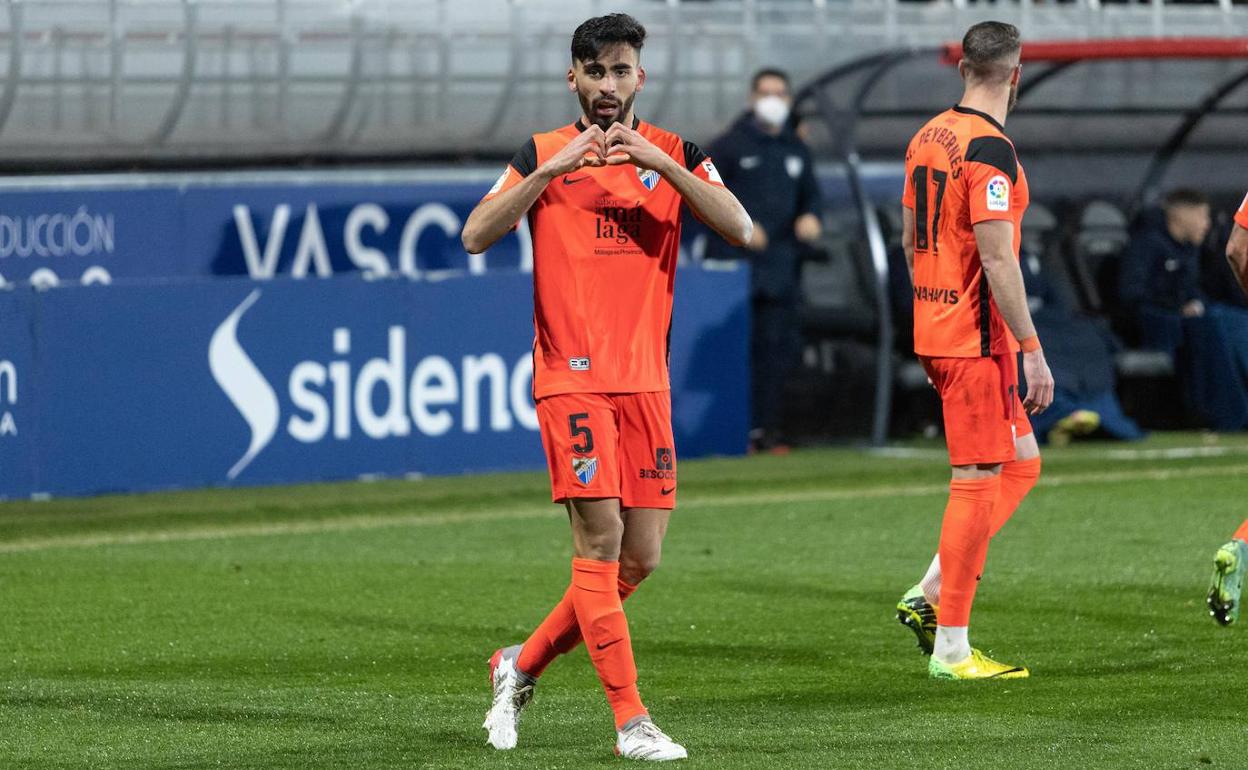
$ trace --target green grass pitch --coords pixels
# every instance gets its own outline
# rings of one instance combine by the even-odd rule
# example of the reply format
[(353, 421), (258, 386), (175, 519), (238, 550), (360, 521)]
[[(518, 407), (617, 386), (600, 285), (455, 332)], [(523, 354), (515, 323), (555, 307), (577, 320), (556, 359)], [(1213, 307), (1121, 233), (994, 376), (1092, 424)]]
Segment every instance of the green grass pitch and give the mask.
[[(1141, 445), (1090, 445), (1048, 452), (1042, 484), (992, 545), (972, 624), (972, 641), (1002, 660), (1032, 667), (1030, 681), (967, 684), (929, 681), (912, 636), (894, 622), (893, 603), (922, 573), (936, 544), (948, 473), (938, 445), (918, 444), (888, 455), (817, 449), (791, 455), (682, 463), (680, 498), (660, 569), (627, 605), (645, 698), (658, 724), (690, 749), (689, 768), (1248, 768), (1248, 627), (1217, 628), (1202, 605), (1213, 553), (1248, 513), (1248, 439), (1158, 436)], [(484, 661), (495, 646), (522, 641), (566, 587), (570, 546), (565, 516), (548, 499), (543, 473), (495, 476), (9, 503), (0, 507), (0, 768), (582, 768), (615, 766), (611, 715), (583, 649), (555, 663), (541, 681), (513, 752), (489, 750), (479, 726), (489, 699)]]

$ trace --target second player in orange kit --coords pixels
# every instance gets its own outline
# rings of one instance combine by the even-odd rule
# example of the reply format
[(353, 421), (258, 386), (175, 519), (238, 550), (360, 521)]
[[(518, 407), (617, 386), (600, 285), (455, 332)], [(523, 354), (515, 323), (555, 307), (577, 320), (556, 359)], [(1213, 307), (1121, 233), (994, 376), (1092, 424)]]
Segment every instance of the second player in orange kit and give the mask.
[[(1212, 617), (1221, 625), (1231, 625), (1238, 620), (1242, 604), (1242, 584), (1248, 568), (1248, 520), (1244, 520), (1231, 539), (1219, 548), (1215, 554), (1213, 574), (1207, 596), (1207, 603)], [(1226, 248), (1226, 256), (1242, 290), (1248, 294), (1248, 195), (1245, 196), (1235, 216), (1232, 230)]]
[[(965, 34), (959, 70), (966, 88), (959, 104), (932, 119), (912, 138), (906, 153), (906, 181), (903, 196), (903, 244), (913, 277), (915, 350), (941, 398), (952, 478), (937, 554), (923, 579), (898, 603), (898, 619), (913, 630), (929, 660), (929, 675), (943, 680), (1028, 677), (1028, 669), (992, 661), (970, 645), (968, 632), (971, 608), (991, 538), (999, 531), (1039, 478), (1041, 457), (1026, 414), (1045, 410), (1053, 398), (1053, 381), (1028, 311), (1019, 262), (1020, 224), (1030, 198), (1026, 176), (1003, 126), (1014, 103), (1021, 74), (1019, 30), (1008, 24), (984, 21)], [(1021, 347), (1027, 387), (1026, 402), (1020, 401), (1016, 358)]]

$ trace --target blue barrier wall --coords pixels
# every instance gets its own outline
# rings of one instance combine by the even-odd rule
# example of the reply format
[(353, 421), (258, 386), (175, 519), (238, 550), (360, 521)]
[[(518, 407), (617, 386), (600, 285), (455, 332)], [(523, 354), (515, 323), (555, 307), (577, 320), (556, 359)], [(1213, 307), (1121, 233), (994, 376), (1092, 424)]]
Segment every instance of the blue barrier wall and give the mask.
[(254, 175), (190, 175), (182, 177), (100, 177), (93, 183), (62, 186), (15, 181), (0, 187), (0, 276), (6, 283), (121, 283), (136, 280), (242, 275), (261, 281), (284, 275), (302, 279), (356, 271), (371, 277), (403, 276), (418, 279), (456, 273), (483, 274), (492, 270), (531, 270), (532, 258), (525, 223), (482, 255), (467, 255), (458, 241), (462, 223), (491, 181), (443, 179), (426, 175), (378, 174), (371, 183), (367, 174), (322, 174), (314, 176), (274, 173)]
[[(531, 257), (524, 229), (494, 246), (483, 260), (465, 255), (458, 241), (460, 224), (490, 181), (308, 183), (289, 180), (246, 183), (231, 178), (146, 184), (115, 189), (78, 184), (62, 189), (0, 189), (0, 269), (10, 286), (0, 297), (0, 496), (61, 495), (187, 487), (543, 468), (531, 392), (532, 302)], [(671, 362), (677, 452), (683, 457), (743, 452), (748, 430), (748, 271), (708, 271), (691, 264), (678, 270)]]
[[(469, 172), (349, 172), (164, 175), (0, 180), (0, 280), (9, 283), (123, 283), (138, 280), (243, 275), (259, 281), (281, 276), (311, 278), (356, 271), (371, 277), (403, 276), (418, 279), (454, 274), (478, 275), (497, 270), (531, 270), (532, 255), (525, 223), (482, 255), (466, 255), (458, 242), (462, 222), (494, 179), (499, 168)], [(900, 197), (901, 170), (875, 168), (865, 177), (869, 190), (883, 202)], [(845, 177), (824, 172), (820, 179), (829, 207), (850, 207)]]

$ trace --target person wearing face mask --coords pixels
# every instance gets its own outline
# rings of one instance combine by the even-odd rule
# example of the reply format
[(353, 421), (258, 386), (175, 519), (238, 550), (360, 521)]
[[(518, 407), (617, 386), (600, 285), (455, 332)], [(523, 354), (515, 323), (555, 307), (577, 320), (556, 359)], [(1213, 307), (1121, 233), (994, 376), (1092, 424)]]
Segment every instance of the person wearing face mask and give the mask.
[[(1145, 213), (1122, 257), (1118, 285), (1120, 306), (1134, 323), (1142, 346), (1172, 354), (1188, 407), (1206, 427), (1222, 432), (1248, 429), (1248, 365), (1241, 364), (1239, 350), (1245, 346), (1248, 327), (1243, 323), (1241, 311), (1210, 302), (1201, 289), (1201, 248), (1211, 228), (1210, 204), (1207, 196), (1196, 190), (1182, 188), (1171, 191), (1165, 198), (1160, 212)], [(1228, 360), (1238, 365), (1226, 366)]]
[(736, 194), (754, 221), (753, 236), (744, 247), (736, 247), (712, 238), (705, 255), (711, 259), (748, 259), (752, 265), (752, 300), (753, 322), (751, 346), (753, 414), (750, 450), (782, 453), (788, 450), (780, 434), (783, 387), (800, 354), (799, 273), (801, 254), (822, 237), (819, 214), (822, 204), (809, 149), (796, 134), (789, 120), (792, 101), (789, 76), (781, 70), (766, 67), (752, 77), (748, 110), (710, 146), (727, 187)]

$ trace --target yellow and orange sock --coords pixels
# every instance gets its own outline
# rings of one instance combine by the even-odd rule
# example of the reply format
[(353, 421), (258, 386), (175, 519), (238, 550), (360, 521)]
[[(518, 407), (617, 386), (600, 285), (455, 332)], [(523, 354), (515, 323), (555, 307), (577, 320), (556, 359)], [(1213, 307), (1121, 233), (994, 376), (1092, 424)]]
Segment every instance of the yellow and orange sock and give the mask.
[(940, 626), (964, 627), (969, 625), (969, 619), (978, 581), (984, 566), (991, 528), (993, 509), (999, 494), (1001, 485), (999, 475), (981, 479), (956, 479), (951, 482), (949, 499), (943, 520), (939, 546), (942, 581), (938, 620)]
[(631, 720), (647, 714), (637, 688), (637, 674), (627, 622), (618, 588), (619, 562), (574, 558), (572, 562), (572, 600), (576, 616), (592, 662), (606, 693), (608, 701), (614, 713), (617, 730)]
[[(516, 663), (517, 669), (535, 680), (558, 656), (571, 651), (583, 640), (573, 604), (571, 584), (560, 601), (524, 643)], [(628, 599), (638, 588), (620, 579), (616, 583), (621, 602)]]
[(1005, 463), (1000, 474), (1000, 490), (992, 512), (992, 522), (990, 528), (990, 537), (994, 537), (1010, 518), (1026, 496), (1036, 484), (1041, 472), (1041, 458), (1038, 456), (1030, 459)]
[(1246, 519), (1232, 537), (1248, 543), (1248, 519)]

